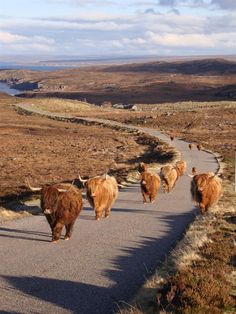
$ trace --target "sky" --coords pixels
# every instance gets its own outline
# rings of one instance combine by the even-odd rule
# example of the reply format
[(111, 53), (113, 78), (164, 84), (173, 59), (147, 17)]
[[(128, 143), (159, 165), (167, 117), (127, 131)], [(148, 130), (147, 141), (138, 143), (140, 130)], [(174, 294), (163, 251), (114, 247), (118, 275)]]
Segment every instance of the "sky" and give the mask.
[(125, 0), (23, 0), (0, 0), (0, 56), (11, 55), (19, 55), (47, 57), (66, 56), (71, 57), (88, 57), (167, 56), (221, 55), (236, 54), (236, 0)]

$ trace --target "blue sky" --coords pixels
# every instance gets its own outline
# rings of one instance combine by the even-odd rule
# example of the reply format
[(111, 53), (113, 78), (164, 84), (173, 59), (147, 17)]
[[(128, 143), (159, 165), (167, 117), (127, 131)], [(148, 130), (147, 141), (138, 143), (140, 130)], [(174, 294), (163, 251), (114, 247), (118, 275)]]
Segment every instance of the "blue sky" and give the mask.
[(126, 0), (107, 0), (103, 1), (93, 0), (0, 0), (0, 56), (9, 55), (17, 55), (38, 56), (46, 58), (56, 56), (75, 56), (79, 57), (94, 56), (145, 56), (149, 55), (160, 56), (207, 55), (236, 54), (236, 0)]

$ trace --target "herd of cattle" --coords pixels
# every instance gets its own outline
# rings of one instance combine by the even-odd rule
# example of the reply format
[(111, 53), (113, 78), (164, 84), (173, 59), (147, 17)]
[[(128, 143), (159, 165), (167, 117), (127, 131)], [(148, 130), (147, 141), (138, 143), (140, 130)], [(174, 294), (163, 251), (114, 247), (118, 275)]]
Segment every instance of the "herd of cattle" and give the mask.
[[(68, 240), (71, 236), (74, 224), (82, 209), (83, 203), (81, 190), (73, 184), (64, 183), (58, 184), (46, 185), (42, 187), (33, 187), (28, 183), (28, 187), (33, 191), (41, 191), (41, 208), (50, 226), (52, 233), (52, 242), (57, 242), (60, 238), (63, 227), (65, 226), (66, 232), (64, 239)], [(178, 160), (175, 165), (167, 165), (162, 167), (159, 175), (155, 173), (148, 171), (147, 165), (140, 163), (138, 169), (140, 176), (140, 181), (141, 191), (143, 199), (143, 203), (147, 203), (147, 197), (153, 203), (162, 184), (165, 193), (169, 193), (174, 187), (179, 177), (185, 175), (187, 163), (183, 160)], [(114, 176), (104, 175), (95, 177), (85, 180), (79, 176), (79, 179), (85, 189), (88, 202), (95, 211), (95, 216), (96, 220), (100, 220), (105, 210), (105, 218), (109, 217), (111, 208), (117, 198), (118, 192), (118, 185)], [(193, 166), (192, 171), (191, 190), (192, 200), (198, 203), (201, 213), (205, 212), (213, 205), (217, 203), (222, 193), (222, 186), (220, 178), (212, 172), (197, 174), (197, 170)], [(189, 150), (193, 148), (193, 144), (189, 144)], [(201, 145), (197, 145), (198, 150), (202, 149)]]

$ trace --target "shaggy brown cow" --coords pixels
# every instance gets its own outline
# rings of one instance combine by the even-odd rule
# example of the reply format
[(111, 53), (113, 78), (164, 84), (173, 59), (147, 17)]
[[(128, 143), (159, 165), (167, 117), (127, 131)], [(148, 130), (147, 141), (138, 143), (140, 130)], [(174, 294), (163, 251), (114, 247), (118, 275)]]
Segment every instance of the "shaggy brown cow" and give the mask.
[(72, 232), (73, 227), (75, 222), (81, 211), (83, 206), (82, 198), (82, 194), (78, 188), (71, 184), (60, 184), (46, 185), (41, 188), (32, 188), (28, 182), (29, 188), (33, 191), (41, 191), (41, 208), (51, 228), (52, 234), (52, 242), (56, 242), (60, 239), (62, 230), (65, 225), (66, 233), (64, 239), (66, 240), (70, 239)]
[(193, 176), (195, 176), (197, 174), (197, 170), (196, 167), (192, 167), (192, 171), (191, 171)]
[(163, 167), (162, 166), (160, 175), (162, 180), (162, 185), (164, 189), (165, 192), (170, 192), (173, 188), (174, 187), (177, 180), (180, 174), (179, 175), (179, 171), (177, 167), (173, 167), (173, 166), (168, 165)]
[(222, 187), (221, 180), (215, 175), (211, 172), (207, 172), (209, 173), (205, 173), (199, 174), (194, 176), (191, 182), (191, 191), (192, 199), (198, 203), (199, 205), (200, 210), (202, 214), (207, 211), (210, 207), (217, 203), (222, 194)]
[(141, 192), (143, 197), (143, 203), (146, 203), (146, 197), (148, 196), (151, 203), (153, 203), (157, 195), (157, 193), (160, 187), (160, 179), (159, 175), (155, 174), (156, 173), (151, 173), (147, 171), (147, 166), (143, 163), (141, 163), (140, 162), (138, 171), (140, 172), (141, 176), (141, 180), (140, 184), (141, 188)]
[(187, 165), (185, 161), (184, 160), (180, 160), (176, 162), (176, 167), (178, 170), (178, 174), (179, 176), (183, 176), (186, 170)]
[(90, 204), (93, 208), (95, 211), (95, 216), (96, 220), (100, 220), (102, 216), (103, 211), (105, 208), (105, 218), (109, 217), (111, 208), (117, 197), (118, 193), (118, 186), (115, 178), (106, 174), (107, 175), (98, 176), (91, 178), (87, 180), (84, 180), (79, 177), (80, 181), (83, 183), (86, 189), (87, 198)]
[(203, 146), (201, 144), (197, 144), (196, 146), (199, 151), (203, 149)]

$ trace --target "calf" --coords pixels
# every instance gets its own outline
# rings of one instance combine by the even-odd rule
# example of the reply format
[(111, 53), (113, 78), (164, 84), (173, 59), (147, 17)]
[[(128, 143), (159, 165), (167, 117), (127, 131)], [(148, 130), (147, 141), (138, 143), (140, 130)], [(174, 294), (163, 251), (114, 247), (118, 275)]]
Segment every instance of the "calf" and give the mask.
[(82, 209), (83, 205), (82, 199), (82, 195), (79, 189), (75, 186), (71, 184), (60, 184), (46, 185), (41, 188), (32, 188), (28, 182), (29, 188), (33, 191), (41, 191), (41, 208), (50, 226), (52, 233), (52, 242), (56, 242), (60, 239), (62, 230), (65, 225), (66, 233), (64, 239), (67, 240), (71, 238), (72, 231), (74, 224)]
[(141, 163), (140, 162), (138, 171), (140, 172), (141, 176), (141, 180), (140, 184), (141, 188), (141, 192), (143, 197), (143, 203), (147, 203), (146, 198), (148, 196), (151, 203), (153, 203), (154, 202), (157, 195), (158, 191), (160, 187), (160, 179), (159, 175), (152, 173), (148, 172), (147, 167), (144, 163)]

